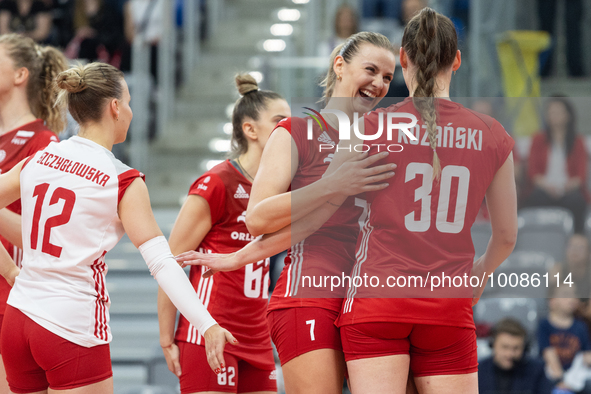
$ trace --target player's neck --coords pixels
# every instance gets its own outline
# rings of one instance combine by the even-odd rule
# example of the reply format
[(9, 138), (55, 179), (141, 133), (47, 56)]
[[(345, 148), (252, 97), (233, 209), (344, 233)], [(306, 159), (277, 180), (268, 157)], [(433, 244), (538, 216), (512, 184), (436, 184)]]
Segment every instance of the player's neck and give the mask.
[(0, 98), (0, 135), (2, 135), (13, 130), (18, 127), (34, 121), (37, 118), (32, 114), (25, 96), (21, 98), (22, 94), (15, 90), (13, 94), (5, 98), (4, 97)]
[(114, 144), (114, 131), (109, 132), (108, 128), (106, 128), (101, 124), (87, 124), (89, 125), (81, 126), (77, 136), (88, 139), (102, 146), (111, 151)]
[(260, 158), (262, 153), (258, 147), (259, 146), (250, 146), (247, 152), (241, 155), (238, 159), (243, 171), (246, 172), (244, 175), (248, 180), (252, 182), (254, 177), (255, 177), (259, 167), (260, 162)]

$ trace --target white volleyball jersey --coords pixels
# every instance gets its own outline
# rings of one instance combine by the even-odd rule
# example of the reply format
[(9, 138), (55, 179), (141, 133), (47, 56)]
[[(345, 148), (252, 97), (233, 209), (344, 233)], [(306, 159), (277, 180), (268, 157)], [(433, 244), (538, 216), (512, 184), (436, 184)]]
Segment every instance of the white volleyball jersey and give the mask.
[(55, 334), (81, 346), (89, 347), (109, 343), (112, 338), (109, 326), (109, 311), (110, 301), (105, 284), (106, 266), (105, 255), (123, 236), (124, 230), (118, 215), (118, 204), (129, 184), (142, 174), (117, 160), (110, 151), (90, 140), (76, 136), (65, 141), (51, 144), (28, 159), (21, 172), (22, 229), (24, 254), (22, 268), (8, 299), (8, 304), (19, 309), (38, 324)]

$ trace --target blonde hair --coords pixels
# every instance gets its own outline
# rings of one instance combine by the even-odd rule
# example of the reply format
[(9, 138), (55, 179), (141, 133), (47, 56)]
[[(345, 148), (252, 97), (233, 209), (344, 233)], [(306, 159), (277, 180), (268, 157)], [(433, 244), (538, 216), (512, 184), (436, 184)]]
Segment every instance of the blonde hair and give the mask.
[(44, 120), (48, 128), (55, 133), (61, 132), (65, 127), (64, 107), (56, 104), (56, 94), (53, 87), (53, 81), (58, 74), (67, 68), (67, 60), (59, 50), (49, 46), (39, 46), (30, 38), (15, 34), (0, 35), (0, 43), (6, 46), (8, 56), (13, 60), (17, 68), (23, 67), (28, 69), (29, 73), (27, 84), (27, 98), (30, 109), (34, 116)]
[(60, 105), (67, 105), (72, 116), (78, 123), (83, 124), (90, 122), (100, 122), (102, 115), (103, 107), (108, 100), (113, 98), (122, 99), (123, 88), (121, 82), (123, 79), (123, 73), (115, 67), (103, 63), (95, 62), (84, 65), (78, 65), (60, 73), (57, 77), (56, 81), (56, 85), (59, 92), (57, 100)]
[(369, 32), (360, 32), (350, 36), (345, 43), (338, 45), (331, 54), (329, 67), (325, 78), (319, 85), (325, 88), (324, 90), (323, 97), (325, 104), (332, 97), (337, 78), (336, 74), (333, 67), (336, 57), (340, 55), (346, 63), (349, 63), (357, 53), (361, 45), (365, 43), (371, 44), (377, 47), (386, 49), (390, 51), (394, 54), (394, 49), (387, 37), (379, 33)]

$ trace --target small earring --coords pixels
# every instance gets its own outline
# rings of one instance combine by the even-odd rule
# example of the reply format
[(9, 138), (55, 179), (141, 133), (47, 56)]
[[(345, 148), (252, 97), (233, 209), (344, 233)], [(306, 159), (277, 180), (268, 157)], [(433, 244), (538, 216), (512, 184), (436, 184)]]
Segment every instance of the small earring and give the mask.
[(453, 74), (455, 77), (456, 73), (456, 70), (454, 70)]
[(117, 117), (116, 120), (117, 122), (119, 119), (119, 117)]
[(341, 75), (337, 75), (337, 80), (341, 81), (342, 80), (342, 76)]

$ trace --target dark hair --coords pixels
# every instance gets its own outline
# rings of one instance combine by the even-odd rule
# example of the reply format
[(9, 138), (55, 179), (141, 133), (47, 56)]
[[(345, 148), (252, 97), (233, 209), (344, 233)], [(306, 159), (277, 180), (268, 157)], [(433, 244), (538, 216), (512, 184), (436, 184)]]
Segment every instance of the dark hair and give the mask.
[(431, 147), (434, 151), (433, 162), (433, 179), (438, 179), (441, 171), (440, 161), (435, 150), (437, 145), (437, 131), (436, 127), (437, 111), (434, 98), (436, 79), (439, 72), (448, 68), (453, 64), (458, 48), (458, 42), (456, 30), (450, 19), (427, 7), (410, 20), (405, 29), (402, 40), (402, 45), (410, 61), (417, 66), (416, 78), (417, 86), (413, 94), (413, 103), (427, 127)]
[(515, 319), (511, 318), (505, 318), (494, 325), (491, 331), (491, 340), (494, 341), (500, 333), (505, 333), (514, 336), (518, 337), (527, 338), (527, 331), (520, 322)]
[(259, 90), (258, 85), (254, 77), (247, 73), (235, 75), (235, 82), (239, 93), (242, 97), (237, 100), (234, 107), (232, 117), (232, 124), (233, 128), (231, 144), (231, 157), (237, 157), (248, 151), (248, 142), (242, 128), (244, 118), (248, 117), (255, 121), (259, 120), (259, 113), (267, 108), (268, 101), (284, 98), (276, 92)]
[[(546, 103), (545, 109), (545, 113), (547, 113), (549, 106), (553, 103), (557, 102), (563, 104), (568, 114), (569, 118), (566, 129), (565, 143), (567, 156), (570, 155), (573, 148), (576, 137), (576, 127), (575, 129), (576, 121), (575, 112), (574, 108), (572, 104), (565, 96), (561, 95), (555, 95), (550, 98)], [(553, 138), (552, 133), (549, 126), (546, 124), (545, 131), (548, 141), (553, 142)], [(546, 121), (544, 118), (544, 124)]]
[(335, 58), (340, 55), (346, 63), (349, 63), (357, 53), (361, 45), (365, 43), (368, 43), (378, 47), (386, 49), (390, 51), (394, 54), (394, 49), (387, 37), (379, 33), (369, 32), (359, 32), (349, 37), (346, 42), (336, 47), (331, 54), (329, 68), (326, 76), (319, 86), (325, 87), (323, 97), (325, 104), (332, 97), (337, 77), (333, 67)]
[(15, 34), (0, 35), (0, 43), (6, 46), (7, 53), (17, 68), (23, 67), (28, 69), (29, 73), (27, 84), (27, 98), (30, 109), (34, 116), (44, 120), (48, 128), (55, 133), (61, 132), (65, 125), (64, 119), (65, 108), (56, 104), (56, 96), (53, 85), (53, 80), (59, 73), (67, 68), (67, 60), (61, 52), (55, 48), (48, 46), (39, 46), (30, 38)]
[(84, 124), (88, 122), (100, 122), (103, 111), (103, 107), (108, 100), (113, 98), (120, 99), (122, 98), (123, 89), (121, 83), (123, 79), (123, 73), (112, 65), (96, 62), (83, 65), (78, 65), (60, 73), (57, 77), (56, 84), (59, 90), (58, 101), (67, 103), (70, 112), (73, 118), (80, 124)]

